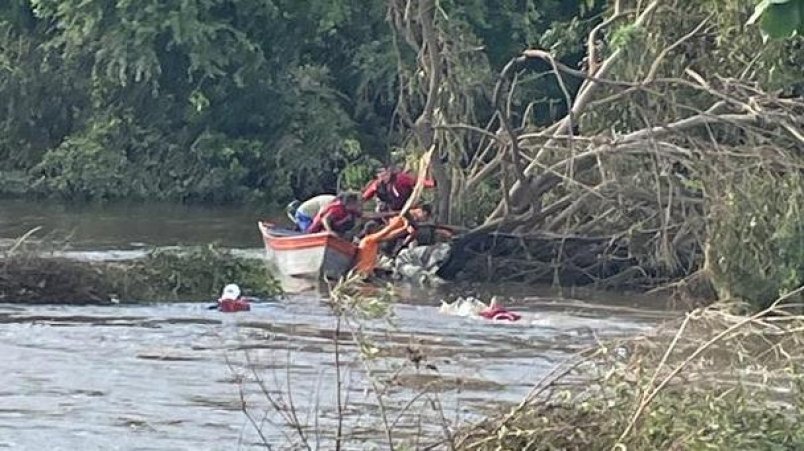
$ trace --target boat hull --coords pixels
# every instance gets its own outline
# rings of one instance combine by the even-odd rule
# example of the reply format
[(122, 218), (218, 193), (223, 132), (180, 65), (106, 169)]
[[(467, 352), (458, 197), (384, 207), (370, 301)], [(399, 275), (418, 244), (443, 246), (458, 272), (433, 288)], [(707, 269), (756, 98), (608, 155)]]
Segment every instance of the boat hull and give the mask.
[(344, 275), (352, 268), (357, 250), (357, 246), (330, 233), (303, 234), (286, 230), (266, 222), (259, 222), (259, 226), (265, 246), (267, 263), (282, 285), (284, 292), (295, 293), (319, 289), (324, 280), (336, 280)]

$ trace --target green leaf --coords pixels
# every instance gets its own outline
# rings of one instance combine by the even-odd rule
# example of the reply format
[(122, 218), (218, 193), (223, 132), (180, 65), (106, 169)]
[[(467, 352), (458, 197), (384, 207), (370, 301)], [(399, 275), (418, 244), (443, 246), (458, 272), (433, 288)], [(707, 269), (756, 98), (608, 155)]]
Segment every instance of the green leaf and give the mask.
[[(788, 0), (784, 3), (775, 3), (771, 0), (773, 4), (769, 5), (763, 14), (760, 25), (763, 31), (771, 38), (779, 39), (789, 37), (801, 26), (801, 15), (800, 0)], [(774, 0), (777, 2), (781, 0)]]

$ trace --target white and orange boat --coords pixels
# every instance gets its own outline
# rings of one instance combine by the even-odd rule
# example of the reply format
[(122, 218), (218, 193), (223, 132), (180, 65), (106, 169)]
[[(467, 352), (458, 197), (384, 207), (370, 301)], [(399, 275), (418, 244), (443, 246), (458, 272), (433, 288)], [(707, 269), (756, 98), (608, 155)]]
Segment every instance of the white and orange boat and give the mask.
[(269, 222), (260, 221), (258, 225), (264, 241), (268, 263), (272, 271), (279, 279), (285, 292), (294, 293), (317, 289), (322, 280), (339, 278), (346, 274), (352, 267), (358, 247), (334, 234), (326, 232), (307, 234), (286, 229)]

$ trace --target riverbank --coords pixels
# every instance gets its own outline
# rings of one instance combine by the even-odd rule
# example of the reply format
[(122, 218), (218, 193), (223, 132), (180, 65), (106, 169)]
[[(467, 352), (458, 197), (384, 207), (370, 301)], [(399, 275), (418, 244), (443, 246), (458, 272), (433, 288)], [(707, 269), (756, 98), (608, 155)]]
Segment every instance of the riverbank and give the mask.
[(606, 343), (577, 355), (537, 383), (530, 395), (514, 408), (463, 430), (453, 440), (453, 449), (491, 450), (496, 449), (538, 450), (545, 449), (581, 450), (643, 449), (801, 449), (804, 445), (804, 430), (800, 426), (804, 416), (804, 379), (800, 366), (804, 358), (804, 316), (796, 314), (799, 306), (784, 304), (802, 292), (800, 288), (768, 309), (751, 316), (734, 316), (715, 307), (693, 311), (684, 318), (661, 327), (646, 335)]

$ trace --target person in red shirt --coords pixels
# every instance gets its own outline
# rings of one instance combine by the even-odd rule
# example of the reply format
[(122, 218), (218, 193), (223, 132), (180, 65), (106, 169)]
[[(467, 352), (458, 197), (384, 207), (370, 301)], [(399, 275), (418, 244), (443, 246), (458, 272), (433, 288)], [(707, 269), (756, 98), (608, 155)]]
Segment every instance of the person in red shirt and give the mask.
[(306, 233), (315, 233), (326, 231), (331, 233), (342, 234), (352, 229), (355, 225), (356, 221), (362, 214), (362, 205), (360, 197), (357, 193), (341, 193), (337, 197), (318, 212), (309, 227), (307, 228)]
[[(362, 198), (365, 203), (373, 198), (377, 199), (377, 212), (400, 211), (411, 196), (417, 181), (417, 177), (409, 173), (400, 171), (392, 167), (386, 167), (378, 172), (377, 177), (367, 185), (362, 194)], [(427, 179), (424, 183), (424, 187), (431, 188), (435, 186), (434, 180)]]
[(222, 312), (229, 313), (246, 311), (250, 311), (250, 304), (247, 298), (246, 298), (241, 295), (241, 291), (238, 285), (234, 284), (226, 285), (221, 296), (218, 300), (216, 305), (209, 308), (212, 309), (216, 309)]

